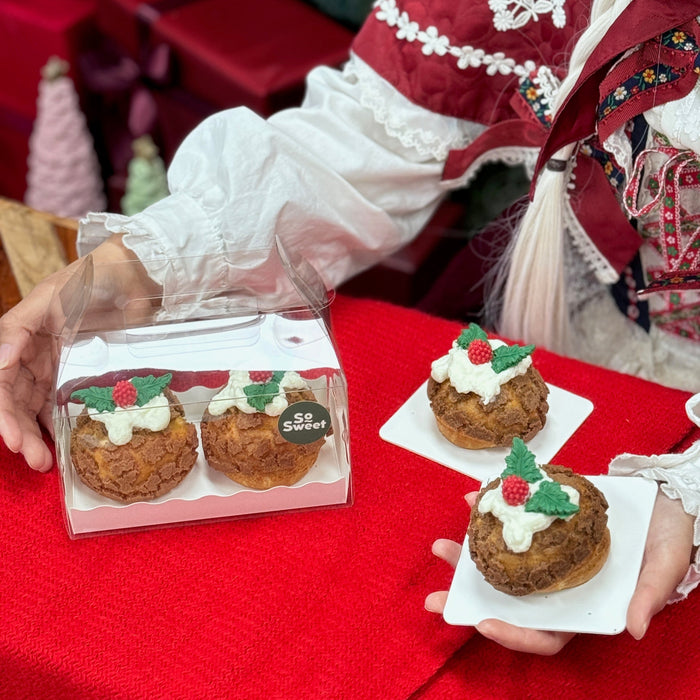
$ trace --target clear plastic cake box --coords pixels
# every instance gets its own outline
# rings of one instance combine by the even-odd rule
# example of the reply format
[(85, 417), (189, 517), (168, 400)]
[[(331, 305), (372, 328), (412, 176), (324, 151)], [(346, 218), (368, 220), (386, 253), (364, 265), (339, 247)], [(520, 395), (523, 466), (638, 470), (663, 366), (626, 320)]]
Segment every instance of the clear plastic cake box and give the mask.
[[(58, 358), (55, 384), (54, 421), (57, 458), (68, 534), (72, 538), (124, 531), (314, 508), (326, 508), (351, 505), (352, 495), (346, 380), (338, 358), (327, 317), (329, 296), (313, 269), (302, 261), (292, 264), (280, 249), (248, 252), (242, 273), (240, 257), (230, 276), (213, 289), (170, 291), (167, 268), (184, 261), (149, 261), (146, 265), (166, 270), (162, 297), (130, 299), (116, 303), (118, 310), (105, 308), (104, 300), (110, 298), (105, 280), (129, 274), (128, 263), (97, 267), (89, 257), (54, 302), (50, 324), (55, 324)], [(102, 495), (86, 485), (77, 474), (71, 458), (71, 434), (84, 407), (73, 392), (90, 387), (113, 387), (120, 378), (159, 377), (171, 374), (169, 388), (183, 407), (186, 420), (195, 425), (198, 441), (197, 460), (188, 475), (169, 492), (156, 498), (126, 504)], [(279, 419), (280, 432), (290, 436), (289, 442), (305, 440), (289, 432), (295, 422), (308, 427), (324, 423), (303, 423), (327, 419), (331, 429), (326, 432), (317, 459), (306, 475), (291, 486), (275, 486), (261, 490), (242, 486), (208, 465), (203, 453), (200, 422), (205, 410), (228, 379), (230, 371), (294, 372), (303, 377), (316, 398), (310, 413), (295, 412), (293, 403)], [(187, 259), (187, 265), (210, 265), (211, 259)], [(133, 405), (131, 411), (145, 410)]]

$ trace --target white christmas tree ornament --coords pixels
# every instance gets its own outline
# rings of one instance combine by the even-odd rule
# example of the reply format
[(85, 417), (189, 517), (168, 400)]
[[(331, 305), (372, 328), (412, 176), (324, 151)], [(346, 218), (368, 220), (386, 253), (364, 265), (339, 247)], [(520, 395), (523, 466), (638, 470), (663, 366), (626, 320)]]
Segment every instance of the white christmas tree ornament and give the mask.
[(25, 203), (32, 208), (54, 214), (61, 217), (80, 218), (90, 211), (102, 211), (106, 205), (102, 180), (93, 140), (80, 107), (79, 100), (73, 81), (67, 75), (69, 66), (66, 62), (53, 56), (43, 68), (37, 104), (37, 115), (29, 143), (27, 190), (25, 194)]

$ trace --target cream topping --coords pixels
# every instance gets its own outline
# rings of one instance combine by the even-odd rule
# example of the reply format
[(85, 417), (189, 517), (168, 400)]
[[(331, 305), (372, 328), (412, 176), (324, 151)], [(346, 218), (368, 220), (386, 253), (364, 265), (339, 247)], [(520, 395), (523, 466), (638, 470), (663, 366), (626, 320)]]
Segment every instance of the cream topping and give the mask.
[[(253, 383), (247, 370), (230, 370), (228, 384), (212, 398), (208, 408), (210, 415), (221, 415), (229, 408), (233, 406), (246, 413), (254, 413), (258, 410), (249, 404), (243, 388)], [(308, 383), (296, 372), (286, 371), (279, 384), (280, 392), (266, 405), (264, 411), (267, 415), (274, 416), (280, 415), (289, 405), (284, 391), (309, 389)]]
[[(482, 364), (473, 364), (469, 359), (467, 350), (461, 348), (455, 340), (447, 355), (440, 357), (431, 364), (431, 376), (436, 382), (441, 383), (448, 379), (455, 390), (462, 394), (475, 393), (480, 396), (485, 405), (499, 395), (501, 386), (517, 376), (524, 374), (532, 364), (532, 358), (528, 355), (515, 365), (499, 373), (494, 372), (490, 362)], [(507, 344), (497, 339), (489, 339), (488, 342), (493, 350)]]
[(107, 431), (110, 442), (115, 445), (124, 445), (132, 439), (134, 429), (138, 428), (155, 432), (165, 429), (170, 421), (170, 408), (168, 398), (161, 393), (140, 407), (134, 406), (124, 408), (117, 406), (114, 412), (105, 411), (101, 412), (94, 408), (87, 408), (88, 414), (92, 420), (103, 423)]
[[(503, 538), (505, 543), (509, 550), (515, 553), (522, 553), (528, 551), (531, 545), (533, 536), (536, 532), (545, 530), (559, 517), (536, 512), (527, 512), (524, 504), (515, 506), (507, 504), (503, 497), (500, 487), (485, 492), (481, 497), (478, 508), (479, 514), (491, 513), (502, 522)], [(562, 490), (568, 495), (571, 502), (575, 505), (579, 505), (579, 492), (571, 486), (561, 485)], [(545, 476), (542, 480), (529, 484), (530, 497), (534, 494), (543, 480), (553, 480)]]

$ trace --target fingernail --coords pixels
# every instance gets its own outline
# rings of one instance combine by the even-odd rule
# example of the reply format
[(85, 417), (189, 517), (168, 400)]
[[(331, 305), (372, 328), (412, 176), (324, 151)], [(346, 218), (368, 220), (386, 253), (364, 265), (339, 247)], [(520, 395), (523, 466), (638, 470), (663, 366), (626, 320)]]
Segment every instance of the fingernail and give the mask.
[(637, 635), (633, 635), (635, 639), (639, 641), (640, 640), (644, 637), (647, 631), (649, 625), (648, 621), (643, 624), (643, 625), (639, 634)]

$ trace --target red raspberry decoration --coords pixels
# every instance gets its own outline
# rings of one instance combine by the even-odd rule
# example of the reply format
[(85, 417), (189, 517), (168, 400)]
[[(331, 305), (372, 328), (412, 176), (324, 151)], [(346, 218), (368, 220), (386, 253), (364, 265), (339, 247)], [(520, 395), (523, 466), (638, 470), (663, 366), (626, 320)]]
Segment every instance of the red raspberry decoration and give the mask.
[(469, 360), (476, 365), (484, 364), (491, 361), (493, 354), (492, 348), (487, 340), (477, 339), (469, 343), (467, 351)]
[(502, 495), (507, 504), (514, 506), (521, 505), (527, 501), (529, 496), (529, 487), (528, 482), (521, 477), (516, 475), (508, 475), (502, 482)]
[(112, 399), (116, 405), (123, 408), (131, 406), (135, 404), (138, 394), (136, 387), (128, 380), (121, 380), (117, 382), (112, 391)]
[(273, 371), (250, 371), (249, 373), (250, 381), (254, 383), (266, 383), (272, 379), (273, 375)]

